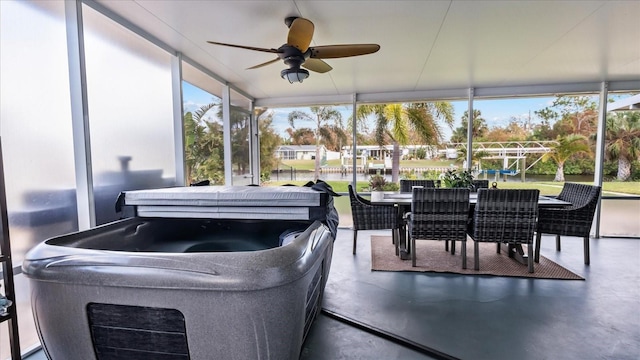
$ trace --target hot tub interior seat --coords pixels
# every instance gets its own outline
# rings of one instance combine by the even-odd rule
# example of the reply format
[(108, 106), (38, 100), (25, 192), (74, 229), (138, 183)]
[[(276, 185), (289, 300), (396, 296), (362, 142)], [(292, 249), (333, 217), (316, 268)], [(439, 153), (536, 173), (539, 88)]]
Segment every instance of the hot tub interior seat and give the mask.
[(45, 241), (49, 245), (55, 245), (87, 249), (136, 252), (167, 252), (174, 253), (197, 252), (217, 252), (256, 251), (279, 247), (283, 241), (283, 237), (291, 236), (305, 229), (311, 224), (307, 221), (228, 220), (197, 219), (136, 218), (119, 221), (119, 226), (101, 227), (89, 230), (90, 236), (77, 234), (61, 238), (56, 238)]

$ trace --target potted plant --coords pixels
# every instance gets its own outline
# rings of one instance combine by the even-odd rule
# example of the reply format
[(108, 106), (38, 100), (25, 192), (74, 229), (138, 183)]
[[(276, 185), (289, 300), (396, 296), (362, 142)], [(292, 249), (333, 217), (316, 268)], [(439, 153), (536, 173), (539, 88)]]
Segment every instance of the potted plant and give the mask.
[(442, 183), (444, 187), (451, 188), (469, 188), (473, 191), (473, 176), (470, 170), (465, 170), (459, 171), (456, 169), (448, 169), (444, 174), (442, 178)]
[(371, 176), (369, 183), (369, 188), (371, 192), (378, 191), (399, 191), (399, 185), (395, 183), (391, 182), (387, 182), (385, 178), (379, 174)]
[(378, 174), (371, 176), (369, 182), (369, 190), (372, 191), (383, 191), (383, 187), (386, 183), (386, 179), (382, 175)]
[(380, 199), (384, 197), (383, 192), (386, 191), (399, 191), (399, 185), (395, 183), (391, 182), (387, 182), (385, 178), (381, 174), (377, 174), (370, 177), (369, 185), (369, 189), (371, 193), (371, 199), (373, 200)]

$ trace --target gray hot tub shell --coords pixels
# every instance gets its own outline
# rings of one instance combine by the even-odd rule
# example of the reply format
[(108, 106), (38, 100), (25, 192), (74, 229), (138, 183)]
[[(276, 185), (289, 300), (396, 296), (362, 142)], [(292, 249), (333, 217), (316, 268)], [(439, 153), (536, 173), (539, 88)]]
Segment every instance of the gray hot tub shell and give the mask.
[(22, 270), (31, 281), (32, 307), (43, 349), (51, 360), (199, 359), (297, 359), (306, 334), (319, 309), (330, 266), (334, 236), (321, 220), (294, 220), (151, 218), (134, 217), (91, 229), (46, 240), (27, 253)]

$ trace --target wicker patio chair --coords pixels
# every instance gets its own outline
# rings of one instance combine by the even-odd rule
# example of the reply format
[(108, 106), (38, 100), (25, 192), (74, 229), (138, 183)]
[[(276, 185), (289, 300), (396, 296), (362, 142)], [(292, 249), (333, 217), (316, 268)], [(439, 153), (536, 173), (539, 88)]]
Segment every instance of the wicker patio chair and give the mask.
[(565, 183), (561, 192), (557, 198), (565, 201), (572, 202), (571, 206), (564, 208), (544, 208), (540, 210), (536, 237), (535, 256), (535, 261), (539, 263), (541, 237), (542, 233), (551, 234), (556, 234), (556, 250), (561, 251), (560, 235), (582, 237), (584, 244), (584, 263), (589, 266), (590, 262), (589, 237), (595, 211), (597, 205), (601, 194), (601, 187), (583, 184), (571, 183)]
[(398, 248), (398, 242), (397, 237), (401, 224), (397, 207), (386, 205), (374, 205), (368, 200), (363, 198), (356, 193), (351, 185), (348, 186), (353, 222), (353, 254), (356, 254), (357, 234), (359, 230), (379, 230), (388, 229), (392, 230), (392, 235), (393, 243), (396, 244), (396, 252)]
[(475, 191), (482, 188), (489, 188), (489, 181), (487, 180), (472, 180), (472, 183)]
[[(462, 268), (466, 270), (466, 243), (469, 208), (469, 196), (470, 190), (466, 188), (414, 188), (412, 194), (411, 212), (407, 217), (411, 246), (412, 267), (416, 267), (416, 240), (438, 240), (451, 241), (452, 253), (455, 253), (455, 241), (461, 241)], [(445, 251), (449, 250), (445, 246)]]
[(401, 179), (400, 182), (400, 192), (405, 193), (411, 193), (412, 191), (413, 186), (421, 186), (425, 188), (432, 188), (436, 187), (435, 184), (434, 180), (417, 180)]
[(534, 270), (533, 265), (533, 240), (536, 227), (536, 219), (538, 215), (538, 207), (539, 189), (479, 189), (477, 201), (474, 212), (472, 230), (469, 234), (474, 241), (474, 254), (475, 258), (474, 265), (475, 270), (479, 270), (479, 242), (496, 242), (498, 254), (500, 250), (500, 244), (505, 243), (516, 246), (527, 243), (528, 257), (528, 269), (531, 274)]

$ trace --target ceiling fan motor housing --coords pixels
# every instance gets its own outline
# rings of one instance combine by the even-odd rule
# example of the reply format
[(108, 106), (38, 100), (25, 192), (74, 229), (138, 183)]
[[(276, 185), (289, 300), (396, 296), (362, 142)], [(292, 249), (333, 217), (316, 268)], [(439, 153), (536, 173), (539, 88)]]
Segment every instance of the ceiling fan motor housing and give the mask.
[(277, 49), (282, 52), (280, 52), (279, 56), (289, 68), (299, 68), (306, 60), (309, 56), (311, 52), (303, 53), (295, 47), (286, 44)]
[(298, 18), (298, 16), (293, 16), (289, 17), (286, 17), (284, 21), (287, 27), (290, 28), (294, 20)]

